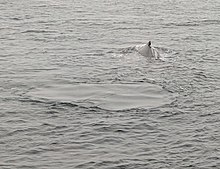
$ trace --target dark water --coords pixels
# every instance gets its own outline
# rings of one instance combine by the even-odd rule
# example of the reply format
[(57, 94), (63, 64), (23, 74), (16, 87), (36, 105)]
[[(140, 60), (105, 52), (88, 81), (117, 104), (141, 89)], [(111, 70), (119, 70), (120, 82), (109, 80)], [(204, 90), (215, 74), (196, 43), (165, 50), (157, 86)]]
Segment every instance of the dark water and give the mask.
[[(46, 168), (118, 169), (175, 168), (179, 169), (186, 168), (198, 169), (220, 168), (220, 50), (220, 0), (209, 1), (181, 0), (128, 1), (116, 0), (21, 0), (17, 1), (9, 0), (0, 0), (0, 168), (4, 169), (21, 168)], [(150, 41), (162, 54), (164, 60), (156, 60), (143, 57), (132, 49), (136, 46)]]

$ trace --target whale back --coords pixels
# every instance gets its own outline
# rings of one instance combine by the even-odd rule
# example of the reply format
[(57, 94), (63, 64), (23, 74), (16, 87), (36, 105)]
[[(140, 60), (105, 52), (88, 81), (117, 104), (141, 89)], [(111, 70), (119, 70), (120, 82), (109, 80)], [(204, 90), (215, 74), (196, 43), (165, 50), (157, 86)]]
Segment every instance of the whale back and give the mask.
[(139, 53), (144, 56), (146, 57), (158, 59), (160, 58), (160, 55), (158, 51), (154, 47), (150, 47), (150, 46), (146, 44), (141, 46), (140, 46), (136, 48), (138, 52)]
[(138, 49), (138, 52), (142, 55), (148, 57), (154, 57), (151, 47), (150, 47), (146, 44), (144, 45)]

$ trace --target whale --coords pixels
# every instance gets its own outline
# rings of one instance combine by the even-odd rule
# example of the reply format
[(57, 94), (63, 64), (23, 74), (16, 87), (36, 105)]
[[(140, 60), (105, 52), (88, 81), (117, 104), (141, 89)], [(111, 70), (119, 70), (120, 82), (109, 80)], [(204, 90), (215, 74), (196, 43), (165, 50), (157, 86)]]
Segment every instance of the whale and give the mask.
[(160, 55), (156, 48), (152, 47), (151, 45), (151, 41), (148, 42), (148, 43), (141, 46), (139, 46), (136, 48), (137, 52), (143, 56), (151, 58), (159, 59), (160, 57)]

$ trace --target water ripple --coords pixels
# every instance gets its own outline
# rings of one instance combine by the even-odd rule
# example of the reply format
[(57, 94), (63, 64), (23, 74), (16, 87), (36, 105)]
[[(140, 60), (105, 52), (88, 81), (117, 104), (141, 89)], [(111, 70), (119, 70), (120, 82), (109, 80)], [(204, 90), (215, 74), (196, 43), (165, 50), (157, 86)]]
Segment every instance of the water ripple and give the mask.
[[(91, 0), (47, 0), (13, 1), (1, 0), (0, 5), (0, 17), (1, 21), (0, 32), (0, 94), (0, 168), (82, 168), (109, 169), (178, 168), (218, 168), (220, 147), (219, 132), (220, 93), (219, 60), (219, 0), (194, 2), (189, 0), (181, 1), (143, 1)], [(163, 60), (157, 60), (140, 56), (136, 50), (137, 45), (146, 44), (151, 39), (152, 45), (163, 55)]]

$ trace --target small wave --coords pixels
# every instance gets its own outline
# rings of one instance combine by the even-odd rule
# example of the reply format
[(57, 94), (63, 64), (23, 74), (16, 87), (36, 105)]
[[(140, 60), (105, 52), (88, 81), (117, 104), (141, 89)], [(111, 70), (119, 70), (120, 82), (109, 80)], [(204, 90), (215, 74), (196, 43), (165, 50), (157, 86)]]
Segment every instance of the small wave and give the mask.
[(91, 143), (96, 144), (107, 144), (105, 143), (110, 144), (118, 144), (122, 142), (123, 140), (123, 138), (111, 136), (107, 136), (102, 138), (98, 138), (96, 139), (91, 141)]
[(178, 23), (169, 23), (165, 24), (165, 27), (170, 27), (174, 26), (181, 27), (195, 27), (207, 25), (218, 25), (220, 24), (220, 20), (216, 20), (212, 19), (214, 20), (210, 20), (206, 19), (208, 20), (193, 21), (184, 22)]
[(18, 129), (17, 129), (13, 131), (9, 132), (5, 134), (5, 137), (11, 136), (16, 137), (14, 136), (20, 135), (24, 133), (30, 133), (38, 130), (39, 129), (32, 127), (28, 127), (30, 128)]
[(27, 30), (25, 31), (21, 32), (23, 33), (56, 33), (56, 31), (48, 30)]
[(219, 25), (220, 24), (220, 20), (210, 19), (212, 20), (209, 19), (204, 20), (200, 21), (200, 23), (204, 24), (208, 24), (211, 25), (209, 24)]
[(55, 116), (60, 113), (58, 112), (60, 111), (56, 111), (56, 109), (71, 108), (69, 109), (77, 108), (84, 109), (89, 111), (93, 111), (97, 112), (99, 110), (106, 110), (96, 106), (94, 106), (94, 104), (90, 102), (84, 101), (86, 102), (80, 102), (75, 101), (75, 102), (70, 100), (68, 101), (58, 100), (50, 99), (42, 97), (34, 97), (26, 96), (26, 93), (24, 97), (22, 98), (17, 99), (21, 102), (29, 103), (35, 105), (41, 105), (45, 106), (53, 110), (49, 110), (46, 112), (45, 113)]
[(137, 51), (136, 48), (136, 46), (132, 46), (134, 47), (130, 47), (119, 49), (119, 53), (120, 52), (123, 54), (131, 53)]
[[(77, 106), (84, 107), (79, 105), (79, 104), (71, 102), (60, 101), (56, 101), (48, 99), (42, 98), (35, 98), (25, 97), (27, 98), (22, 98), (18, 100), (22, 102), (27, 102), (35, 104), (42, 104), (55, 107), (79, 107)], [(50, 111), (47, 113), (51, 114), (55, 114), (59, 112), (54, 111)]]
[(175, 23), (167, 24), (171, 26), (184, 27), (191, 27), (200, 26), (200, 24), (198, 23), (191, 22), (188, 22), (184, 23)]
[(13, 17), (9, 19), (13, 20), (18, 21), (23, 19), (21, 18)]

